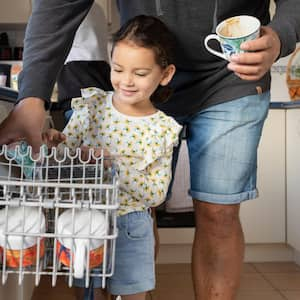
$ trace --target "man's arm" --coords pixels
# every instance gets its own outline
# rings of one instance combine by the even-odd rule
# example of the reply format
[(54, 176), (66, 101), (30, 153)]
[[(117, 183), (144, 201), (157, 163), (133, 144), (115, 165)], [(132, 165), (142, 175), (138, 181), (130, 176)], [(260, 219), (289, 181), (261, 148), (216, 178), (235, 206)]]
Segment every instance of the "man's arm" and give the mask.
[(24, 43), (23, 70), (20, 75), (19, 80), (19, 100), (29, 97), (37, 97), (49, 102), (58, 72), (63, 65), (71, 46), (77, 29), (91, 7), (93, 0), (36, 0), (33, 9), (26, 31)]
[(299, 0), (275, 0), (276, 4), (276, 11), (274, 16), (269, 25), (277, 34), (281, 42), (281, 46), (280, 57), (286, 56), (293, 52), (295, 48), (295, 44), (300, 41), (300, 4)]
[(88, 12), (94, 0), (36, 0), (34, 3), (33, 11), (26, 29), (23, 60), (23, 70), (20, 75), (19, 80), (19, 102), (14, 109), (9, 115), (0, 125), (0, 144), (6, 144), (21, 139), (25, 139), (33, 148), (33, 152), (38, 152), (39, 148), (42, 143), (42, 130), (44, 126), (45, 118), (45, 111), (44, 104), (49, 102), (54, 84), (58, 73), (67, 55), (78, 27)]

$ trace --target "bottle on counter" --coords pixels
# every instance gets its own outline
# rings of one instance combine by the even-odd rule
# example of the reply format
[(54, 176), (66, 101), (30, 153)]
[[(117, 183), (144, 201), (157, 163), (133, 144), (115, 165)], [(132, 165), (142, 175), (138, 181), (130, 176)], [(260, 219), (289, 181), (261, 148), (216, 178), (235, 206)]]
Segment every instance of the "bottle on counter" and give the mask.
[(18, 90), (18, 77), (22, 69), (22, 66), (19, 64), (13, 64), (11, 68), (11, 84), (10, 84), (12, 89), (17, 90)]

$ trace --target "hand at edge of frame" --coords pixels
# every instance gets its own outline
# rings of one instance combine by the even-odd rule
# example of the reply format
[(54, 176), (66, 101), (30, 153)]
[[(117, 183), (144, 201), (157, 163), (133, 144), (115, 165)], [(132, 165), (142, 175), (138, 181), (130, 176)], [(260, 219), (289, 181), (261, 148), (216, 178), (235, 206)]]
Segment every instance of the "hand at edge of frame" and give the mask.
[(44, 102), (41, 98), (29, 97), (20, 101), (9, 114), (6, 118), (0, 125), (0, 145), (7, 144), (20, 140), (26, 140), (32, 147), (34, 153), (38, 153), (42, 144), (42, 132), (44, 125), (46, 117), (46, 112), (44, 106)]

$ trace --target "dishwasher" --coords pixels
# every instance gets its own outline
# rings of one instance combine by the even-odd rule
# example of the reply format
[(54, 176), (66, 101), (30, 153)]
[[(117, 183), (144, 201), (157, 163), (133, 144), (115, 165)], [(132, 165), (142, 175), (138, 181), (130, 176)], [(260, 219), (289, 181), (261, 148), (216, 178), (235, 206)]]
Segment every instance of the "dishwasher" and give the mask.
[[(33, 278), (35, 286), (39, 285), (42, 276), (51, 276), (52, 287), (56, 285), (58, 276), (65, 276), (68, 284), (71, 287), (75, 278), (84, 278), (87, 288), (92, 277), (101, 277), (103, 289), (108, 277), (112, 276), (114, 270), (115, 250), (117, 233), (118, 187), (118, 169), (113, 157), (107, 157), (102, 154), (96, 157), (91, 149), (87, 160), (83, 160), (80, 148), (73, 152), (66, 148), (57, 148), (47, 149), (42, 147), (39, 155), (32, 155), (32, 148), (24, 141), (2, 146), (0, 152), (0, 280), (3, 287), (11, 275), (16, 277), (18, 285), (22, 285), (27, 276)], [(9, 94), (4, 97), (2, 90), (1, 112), (2, 112), (2, 101), (7, 113), (13, 107), (15, 95)]]

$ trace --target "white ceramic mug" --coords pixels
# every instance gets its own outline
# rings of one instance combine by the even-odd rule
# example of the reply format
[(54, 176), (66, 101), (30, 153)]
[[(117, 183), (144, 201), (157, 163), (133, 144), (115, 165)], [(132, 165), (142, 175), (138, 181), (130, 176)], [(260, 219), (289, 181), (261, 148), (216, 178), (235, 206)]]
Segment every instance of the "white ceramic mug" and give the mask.
[[(205, 46), (208, 51), (213, 54), (219, 57), (224, 59), (229, 60), (231, 55), (246, 52), (240, 49), (240, 45), (244, 42), (249, 40), (253, 40), (259, 37), (260, 33), (260, 21), (256, 17), (245, 15), (241, 15), (230, 18), (223, 21), (217, 26), (216, 30), (216, 34), (211, 34), (206, 37), (204, 41)], [(212, 49), (208, 44), (210, 40), (217, 40), (220, 44), (222, 52)]]
[[(103, 246), (104, 242), (102, 238), (106, 232), (106, 223), (104, 214), (97, 210), (76, 209), (72, 218), (72, 209), (68, 209), (59, 216), (57, 224), (57, 229), (58, 235), (68, 235), (65, 237), (59, 237), (57, 243), (57, 247), (56, 247), (58, 259), (61, 263), (69, 267), (70, 267), (70, 259), (72, 254), (73, 256), (74, 278), (82, 278), (87, 265), (87, 259), (89, 254), (89, 267), (93, 268), (100, 265), (103, 260)], [(81, 237), (79, 236), (86, 236), (87, 238)], [(75, 237), (73, 240), (72, 233)], [(74, 224), (71, 223), (73, 219)]]
[[(38, 253), (38, 249), (37, 245), (39, 236), (45, 232), (45, 216), (38, 208), (30, 207), (9, 207), (6, 217), (6, 209), (0, 210), (0, 245), (6, 252), (6, 266), (14, 268), (18, 268), (20, 264), (24, 267), (28, 267), (32, 265), (35, 265)], [(44, 238), (41, 238), (39, 248), (39, 257), (42, 258), (45, 252)], [(4, 232), (8, 232), (6, 242)], [(23, 253), (21, 262), (21, 249)], [(24, 237), (22, 237), (21, 233), (24, 233)], [(20, 232), (20, 236), (16, 234)]]

